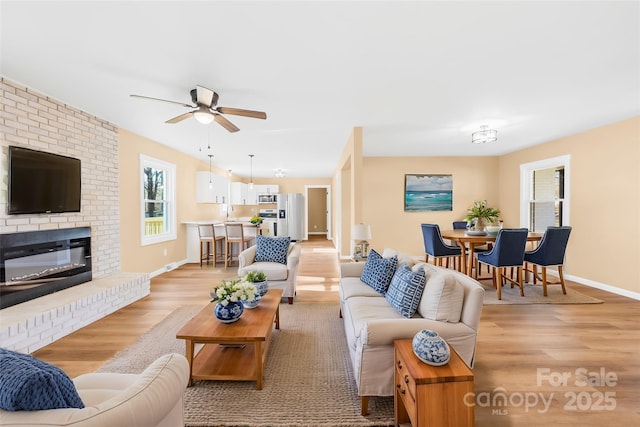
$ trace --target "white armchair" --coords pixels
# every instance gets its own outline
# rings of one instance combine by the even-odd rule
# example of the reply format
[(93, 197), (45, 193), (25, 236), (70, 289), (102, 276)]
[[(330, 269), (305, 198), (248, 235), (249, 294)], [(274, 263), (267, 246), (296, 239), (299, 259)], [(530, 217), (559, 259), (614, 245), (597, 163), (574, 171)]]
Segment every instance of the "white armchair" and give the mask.
[(4, 427), (34, 426), (111, 427), (109, 426), (172, 427), (184, 426), (183, 409), (183, 394), (189, 379), (189, 364), (184, 356), (177, 354), (166, 354), (155, 361), (139, 374), (101, 373), (92, 373), (79, 376), (72, 380), (85, 406), (81, 409), (70, 408), (27, 411), (8, 411), (0, 410), (0, 425)]
[(289, 304), (293, 304), (293, 299), (296, 293), (297, 270), (298, 268), (301, 247), (291, 242), (287, 256), (287, 264), (275, 262), (255, 262), (257, 245), (253, 245), (239, 254), (239, 262), (238, 275), (242, 277), (250, 271), (262, 271), (266, 276), (270, 289), (283, 289), (283, 297), (287, 298)]

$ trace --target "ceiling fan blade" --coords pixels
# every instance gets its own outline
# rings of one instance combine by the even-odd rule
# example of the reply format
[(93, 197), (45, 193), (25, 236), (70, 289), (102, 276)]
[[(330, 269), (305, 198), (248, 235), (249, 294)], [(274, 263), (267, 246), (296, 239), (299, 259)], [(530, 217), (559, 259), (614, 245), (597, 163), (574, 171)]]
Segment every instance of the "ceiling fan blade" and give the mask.
[(250, 110), (226, 107), (218, 107), (214, 110), (223, 114), (227, 114), (255, 118), (264, 119), (268, 118), (265, 112)]
[(133, 97), (152, 100), (165, 102), (179, 105), (190, 108), (195, 108), (197, 107), (193, 105), (180, 102), (168, 100), (140, 95), (132, 94), (129, 96)]
[[(200, 86), (196, 86), (197, 96), (197, 103), (204, 106), (211, 107), (215, 106), (214, 98), (215, 92), (207, 88)], [(216, 95), (215, 100), (217, 102), (217, 97)]]
[(193, 113), (194, 112), (188, 112), (175, 117), (164, 122), (170, 124), (174, 124), (191, 117)]
[(239, 128), (237, 127), (231, 122), (223, 116), (219, 114), (213, 113), (214, 115), (214, 120), (223, 127), (230, 132), (235, 132), (239, 131)]

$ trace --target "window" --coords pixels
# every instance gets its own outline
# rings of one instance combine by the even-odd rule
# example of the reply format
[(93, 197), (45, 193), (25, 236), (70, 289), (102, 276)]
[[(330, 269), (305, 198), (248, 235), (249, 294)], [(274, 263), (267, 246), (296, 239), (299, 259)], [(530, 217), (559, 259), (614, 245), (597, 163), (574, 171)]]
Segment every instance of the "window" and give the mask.
[(141, 244), (146, 245), (176, 239), (175, 191), (175, 165), (149, 157), (141, 155), (140, 160), (142, 198), (141, 199)]
[(558, 226), (569, 225), (569, 184), (570, 156), (562, 156), (537, 162), (521, 165), (521, 226), (537, 232), (544, 232), (548, 226)]

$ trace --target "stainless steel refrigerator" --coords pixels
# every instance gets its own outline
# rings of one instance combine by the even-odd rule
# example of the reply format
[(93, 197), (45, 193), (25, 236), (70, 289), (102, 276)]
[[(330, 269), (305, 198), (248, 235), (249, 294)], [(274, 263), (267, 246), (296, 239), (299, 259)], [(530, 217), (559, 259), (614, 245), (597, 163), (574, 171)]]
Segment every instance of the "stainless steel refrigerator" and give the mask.
[(298, 241), (303, 239), (304, 235), (304, 196), (300, 193), (284, 193), (277, 195), (277, 210), (278, 214), (275, 233), (277, 237), (284, 237), (289, 236), (292, 241)]

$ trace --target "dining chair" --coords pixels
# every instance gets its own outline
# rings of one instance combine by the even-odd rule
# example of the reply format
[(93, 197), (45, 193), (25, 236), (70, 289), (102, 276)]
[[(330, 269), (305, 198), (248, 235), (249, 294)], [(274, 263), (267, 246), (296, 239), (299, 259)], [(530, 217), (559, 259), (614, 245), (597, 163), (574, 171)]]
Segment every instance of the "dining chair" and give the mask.
[(249, 247), (250, 243), (254, 238), (253, 236), (244, 236), (244, 227), (242, 223), (225, 223), (226, 238), (225, 269), (228, 267), (229, 263), (233, 261), (234, 254), (233, 251), (233, 245), (239, 245), (236, 255), (236, 259), (240, 252)]
[(449, 259), (454, 257), (454, 266), (456, 258), (458, 260), (457, 267), (459, 271), (462, 260), (460, 247), (448, 245), (444, 242), (438, 224), (421, 224), (425, 250), (425, 262), (428, 262), (430, 255), (434, 260), (434, 265), (443, 265), (443, 260), (446, 260), (446, 267), (449, 268)]
[(452, 222), (453, 229), (467, 229), (467, 221), (453, 221), (453, 224)]
[[(552, 284), (560, 284), (562, 288), (563, 294), (567, 294), (562, 270), (566, 248), (572, 227), (568, 226), (549, 226), (546, 230), (538, 246), (533, 251), (525, 252), (524, 258), (525, 264), (525, 270), (528, 270), (528, 263), (533, 264), (533, 283), (535, 284), (538, 279), (542, 280), (543, 290), (543, 295), (547, 297), (547, 285)], [(553, 266), (557, 268), (559, 281), (555, 282), (548, 282), (546, 269)], [(538, 276), (537, 270), (537, 266), (541, 267), (542, 277)]]
[[(226, 236), (217, 236), (215, 232), (215, 228), (213, 224), (204, 224), (198, 225), (198, 229), (200, 245), (200, 266), (201, 268), (204, 260), (208, 264), (211, 257), (214, 267), (217, 261), (222, 260), (222, 251), (225, 246), (224, 241)], [(218, 251), (218, 247), (220, 247), (220, 254)]]
[[(523, 272), (524, 256), (528, 233), (528, 229), (524, 228), (499, 229), (494, 246), (490, 251), (475, 254), (478, 264), (483, 263), (493, 267), (493, 283), (497, 290), (497, 296), (499, 301), (501, 298), (501, 291), (503, 279), (511, 282), (511, 286), (517, 284), (520, 289), (520, 295), (524, 297), (523, 276)], [(506, 268), (517, 267), (517, 276), (516, 280), (504, 274)], [(479, 268), (479, 265), (475, 273), (476, 281)]]

